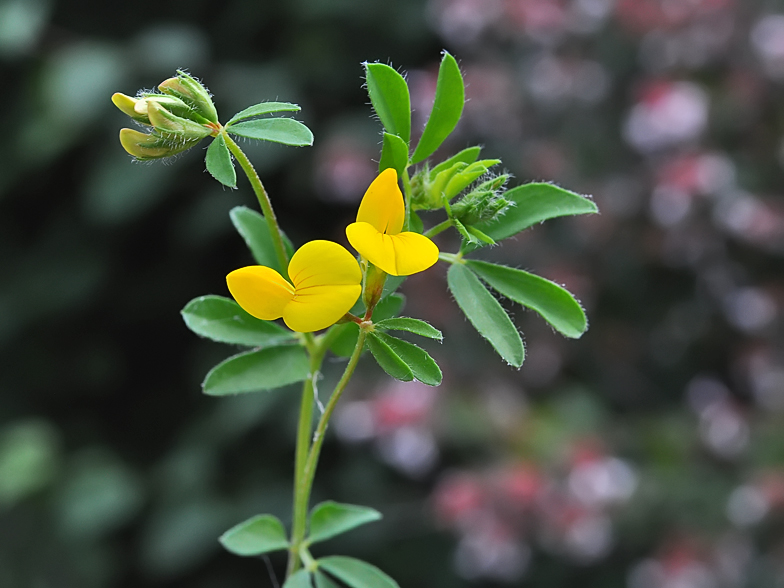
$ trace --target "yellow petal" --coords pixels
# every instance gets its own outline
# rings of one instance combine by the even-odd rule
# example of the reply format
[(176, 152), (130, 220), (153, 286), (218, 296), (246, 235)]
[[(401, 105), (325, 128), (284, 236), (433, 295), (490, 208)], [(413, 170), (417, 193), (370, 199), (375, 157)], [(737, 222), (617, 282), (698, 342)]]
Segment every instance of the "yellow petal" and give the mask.
[(288, 268), (288, 272), (297, 293), (303, 289), (315, 286), (334, 285), (357, 285), (361, 283), (362, 275), (358, 263), (352, 254), (342, 246), (331, 241), (315, 240), (305, 244), (293, 255)]
[(294, 288), (276, 271), (266, 266), (249, 266), (232, 271), (227, 277), (227, 285), (233, 297), (244, 310), (255, 317), (264, 320), (273, 320), (283, 316), (285, 308), (294, 297)]
[(349, 225), (346, 229), (346, 234), (349, 242), (360, 254), (365, 259), (388, 274), (397, 275), (397, 267), (394, 248), (390, 236), (378, 231), (375, 226), (366, 222), (357, 222)]
[(297, 332), (310, 332), (320, 330), (331, 326), (347, 313), (352, 307), (361, 294), (361, 284), (351, 285), (332, 285), (312, 286), (298, 291), (291, 302), (287, 304), (283, 314), (283, 319), (287, 326)]
[(413, 232), (404, 232), (390, 237), (394, 246), (398, 272), (394, 275), (406, 276), (426, 270), (435, 264), (438, 260), (439, 250), (433, 241), (423, 235)]
[(348, 226), (346, 230), (347, 237), (352, 246), (366, 259), (388, 274), (397, 276), (408, 275), (422, 271), (434, 265), (438, 259), (438, 248), (430, 239), (417, 233), (407, 232), (394, 235), (385, 235), (368, 223), (358, 222)]
[(379, 231), (390, 235), (397, 234), (402, 230), (405, 218), (405, 205), (403, 197), (397, 182), (397, 173), (393, 168), (388, 168), (379, 174), (366, 191), (358, 210), (357, 222), (369, 223)]

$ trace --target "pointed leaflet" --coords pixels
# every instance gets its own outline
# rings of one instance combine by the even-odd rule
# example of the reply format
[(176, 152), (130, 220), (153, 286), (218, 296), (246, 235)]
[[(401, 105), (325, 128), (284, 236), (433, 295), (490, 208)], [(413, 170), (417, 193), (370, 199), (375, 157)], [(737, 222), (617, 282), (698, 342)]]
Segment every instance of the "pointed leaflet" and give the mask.
[(463, 80), (458, 64), (451, 54), (446, 51), (440, 65), (434, 102), (430, 116), (422, 135), (411, 159), (412, 165), (425, 159), (437, 149), (454, 129), (461, 116), (465, 101), (465, 93)]
[(273, 389), (304, 380), (309, 377), (309, 367), (307, 355), (300, 345), (290, 345), (246, 352), (231, 357), (214, 367), (207, 375), (202, 385), (203, 391), (206, 395), (219, 396)]
[(408, 166), (408, 146), (400, 137), (388, 133), (384, 133), (381, 157), (379, 163), (379, 173), (391, 167), (396, 170), (399, 178)]
[(371, 102), (385, 129), (390, 133), (399, 137), (407, 146), (410, 140), (411, 118), (411, 112), (409, 90), (404, 78), (390, 66), (379, 63), (366, 63), (366, 84)]
[(231, 156), (223, 136), (219, 134), (214, 139), (208, 148), (205, 159), (206, 168), (212, 176), (222, 184), (232, 188), (236, 188), (236, 172), (232, 163)]
[(565, 336), (578, 339), (587, 329), (587, 319), (581, 306), (567, 290), (548, 280), (521, 270), (480, 261), (467, 260), (468, 266), (493, 288), (504, 296), (537, 312), (558, 331)]
[(234, 115), (225, 126), (229, 126), (241, 120), (272, 113), (283, 112), (295, 112), (301, 110), (299, 106), (295, 104), (280, 102), (263, 102), (249, 107)]
[(280, 520), (271, 515), (257, 515), (233, 527), (224, 533), (219, 539), (222, 546), (232, 553), (242, 556), (254, 556), (278, 550), (287, 549), (289, 545), (284, 528)]
[(418, 335), (435, 339), (440, 341), (444, 338), (441, 332), (426, 322), (421, 320), (408, 317), (402, 317), (387, 319), (376, 323), (376, 328), (392, 330), (398, 330), (407, 331)]
[(598, 209), (594, 202), (586, 197), (548, 183), (532, 183), (512, 188), (504, 193), (504, 197), (514, 204), (503, 215), (492, 221), (476, 224), (477, 228), (497, 241), (510, 237), (535, 224), (556, 217), (593, 213), (597, 213)]
[(385, 372), (397, 380), (406, 381), (411, 381), (415, 378), (411, 369), (391, 348), (386, 342), (382, 341), (378, 333), (370, 333), (367, 338), (367, 345), (371, 353), (379, 365)]
[(325, 574), (321, 572), (317, 571), (314, 575), (315, 579), (316, 588), (341, 588), (338, 584), (333, 581), (330, 577)]
[(481, 335), (490, 342), (502, 358), (514, 367), (520, 367), (524, 359), (524, 347), (519, 333), (509, 317), (500, 304), (473, 273), (464, 264), (456, 263), (449, 270), (447, 275), (449, 288), (459, 306), (469, 320)]
[(341, 556), (331, 556), (317, 560), (318, 566), (352, 588), (399, 588), (398, 584), (391, 578), (376, 567), (363, 561), (353, 558)]
[(473, 164), (477, 159), (481, 151), (481, 146), (475, 146), (464, 149), (450, 158), (442, 162), (431, 169), (429, 174), (431, 182), (437, 174), (450, 168), (457, 163), (464, 163), (467, 165)]
[(315, 506), (311, 512), (308, 539), (310, 543), (322, 541), (343, 533), (364, 524), (376, 521), (382, 518), (381, 513), (371, 508), (328, 501)]
[(313, 144), (313, 134), (303, 123), (289, 118), (262, 118), (237, 123), (226, 127), (226, 131), (232, 134), (251, 139), (262, 140), (281, 143), (294, 146), (309, 146)]
[[(277, 258), (267, 223), (261, 214), (244, 206), (237, 206), (230, 211), (230, 218), (235, 227), (245, 241), (255, 260), (258, 264), (273, 268), (284, 276), (287, 276), (287, 268), (281, 268)], [(290, 258), (294, 252), (293, 246), (284, 234), (284, 245)]]
[(307, 569), (301, 569), (288, 578), (283, 585), (282, 588), (312, 588), (310, 574)]
[(442, 372), (436, 363), (426, 351), (415, 345), (406, 341), (396, 338), (384, 333), (374, 332), (370, 338), (375, 338), (381, 342), (405, 364), (417, 380), (427, 385), (434, 386), (440, 385), (442, 378)]
[[(341, 357), (350, 357), (355, 347), (359, 332), (359, 328), (357, 324), (352, 322), (341, 325), (336, 325), (333, 329), (339, 329), (340, 333), (336, 335), (329, 347), (334, 354)], [(398, 293), (393, 293), (383, 297), (376, 307), (371, 318), (375, 322), (382, 321), (399, 314), (405, 303), (405, 296)], [(353, 308), (351, 312), (355, 314), (364, 313), (364, 305), (361, 305), (361, 300), (358, 302), (359, 308), (355, 313)], [(393, 277), (387, 277), (387, 285), (391, 282)]]
[(233, 300), (221, 296), (210, 295), (199, 297), (188, 303), (180, 312), (188, 328), (198, 335), (220, 342), (257, 347), (270, 347), (294, 341), (296, 335), (274, 323), (260, 320), (248, 314)]

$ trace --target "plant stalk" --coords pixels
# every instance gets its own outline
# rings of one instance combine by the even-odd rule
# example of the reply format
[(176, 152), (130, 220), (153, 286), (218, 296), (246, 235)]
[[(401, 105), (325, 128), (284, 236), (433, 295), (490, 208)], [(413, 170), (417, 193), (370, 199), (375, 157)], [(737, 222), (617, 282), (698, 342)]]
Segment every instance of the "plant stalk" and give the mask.
[(273, 246), (281, 268), (285, 273), (289, 260), (283, 240), (282, 232), (279, 226), (269, 197), (255, 169), (250, 161), (240, 148), (223, 128), (221, 133), (229, 149), (245, 173), (254, 191), (271, 234)]

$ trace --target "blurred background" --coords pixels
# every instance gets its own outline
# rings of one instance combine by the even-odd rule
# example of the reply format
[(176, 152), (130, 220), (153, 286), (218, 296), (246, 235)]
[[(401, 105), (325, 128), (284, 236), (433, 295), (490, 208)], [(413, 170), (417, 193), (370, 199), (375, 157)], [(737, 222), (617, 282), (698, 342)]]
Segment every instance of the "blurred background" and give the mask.
[[(441, 388), (392, 382), (367, 359), (347, 392), (326, 444), (313, 501), (327, 498), (377, 507), (385, 519), (313, 549), (315, 554), (347, 554), (374, 562), (407, 588), (506, 586), (668, 588), (784, 587), (784, 72), (784, 2), (773, 0), (356, 0), (102, 2), (85, 0), (0, 0), (0, 126), (0, 587), (9, 588), (234, 588), (276, 586), (285, 558), (242, 559), (221, 551), (216, 537), (253, 513), (272, 512), (288, 523), (298, 387), (222, 399), (202, 396), (199, 384), (211, 366), (236, 351), (190, 334), (177, 313), (192, 297), (227, 293), (223, 276), (252, 260), (227, 216), (234, 205), (257, 206), (243, 177), (236, 192), (223, 189), (204, 172), (203, 145), (170, 163), (134, 164), (116, 139), (127, 120), (110, 102), (110, 94), (152, 87), (184, 66), (212, 90), (221, 119), (264, 99), (297, 102), (316, 139), (314, 147), (246, 146), (294, 243), (322, 237), (340, 240), (377, 168), (381, 133), (362, 87), (362, 61), (382, 61), (408, 72), (416, 130), (427, 120), (442, 47), (459, 57), (470, 97), (463, 120), (442, 153), (480, 143), (485, 157), (501, 157), (517, 183), (543, 179), (596, 198), (601, 215), (549, 221), (488, 252), (489, 256), (565, 284), (584, 304), (592, 326), (579, 342), (562, 339), (534, 314), (511, 308), (529, 351), (522, 370), (509, 369), (467, 324), (446, 290), (443, 266), (408, 279), (406, 314), (429, 320), (447, 335), (444, 345), (424, 343), (445, 371)], [(343, 364), (330, 361), (321, 388), (326, 391)], [(438, 243), (448, 251), (457, 241), (445, 233)]]

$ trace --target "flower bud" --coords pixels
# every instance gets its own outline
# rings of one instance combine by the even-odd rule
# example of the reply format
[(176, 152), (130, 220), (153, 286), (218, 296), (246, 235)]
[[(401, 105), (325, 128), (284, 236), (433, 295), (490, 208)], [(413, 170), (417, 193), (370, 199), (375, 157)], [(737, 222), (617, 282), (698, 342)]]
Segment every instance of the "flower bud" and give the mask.
[(212, 134), (213, 129), (174, 114), (167, 109), (161, 102), (149, 99), (145, 101), (140, 100), (137, 105), (144, 104), (146, 107), (146, 113), (152, 126), (163, 135), (174, 135), (183, 140), (188, 141), (198, 141)]
[(218, 123), (218, 115), (209, 93), (207, 89), (199, 82), (184, 72), (178, 69), (177, 76), (168, 79), (161, 83), (158, 87), (160, 91), (168, 95), (173, 96), (181, 100), (189, 106), (199, 115), (213, 123)]
[(452, 216), (468, 226), (481, 222), (489, 221), (503, 214), (512, 204), (502, 193), (503, 186), (509, 178), (509, 174), (503, 174), (497, 177), (492, 178), (480, 184), (458, 201), (451, 206)]
[(130, 97), (121, 93), (116, 93), (112, 95), (112, 101), (116, 107), (128, 116), (143, 124), (149, 125), (150, 123), (145, 110), (142, 114), (135, 109), (140, 100), (135, 98)]
[(149, 134), (142, 133), (131, 129), (124, 128), (120, 132), (120, 141), (124, 149), (138, 160), (148, 160), (164, 158), (175, 155), (184, 151), (195, 145), (201, 139), (191, 140), (184, 140), (172, 136), (166, 137), (160, 135), (154, 131)]

